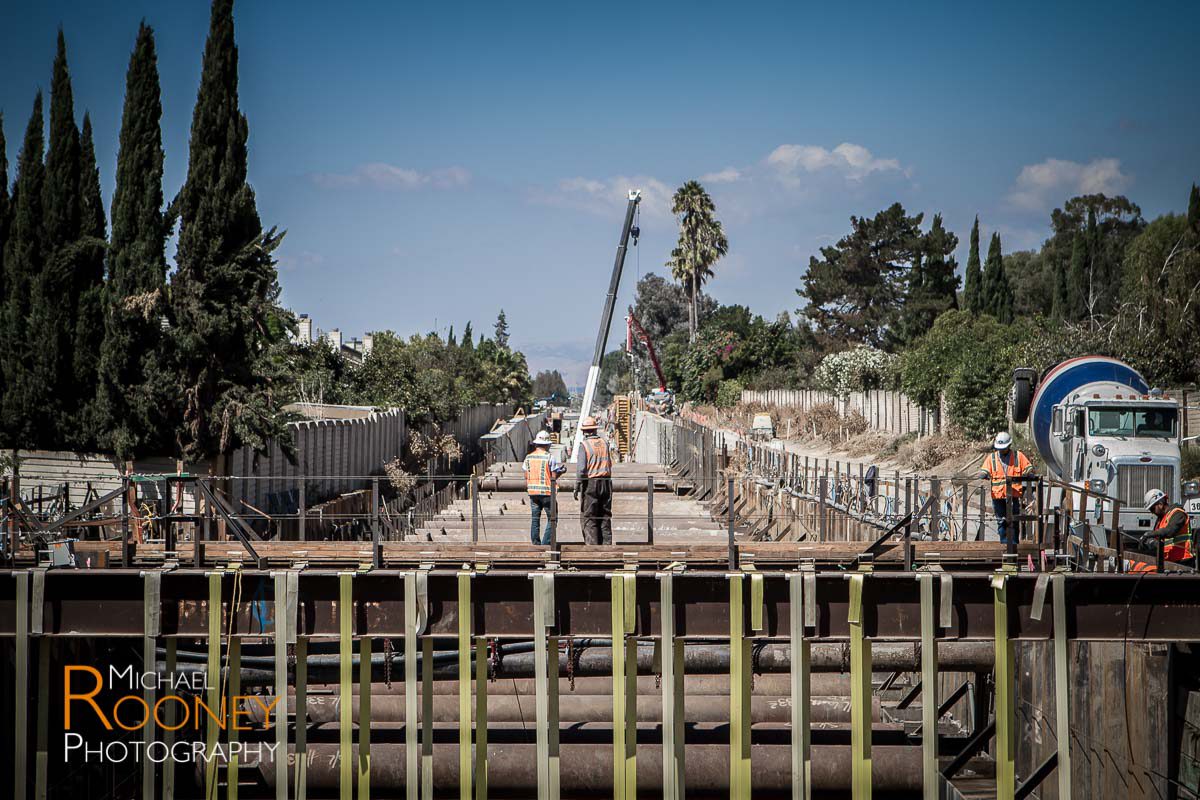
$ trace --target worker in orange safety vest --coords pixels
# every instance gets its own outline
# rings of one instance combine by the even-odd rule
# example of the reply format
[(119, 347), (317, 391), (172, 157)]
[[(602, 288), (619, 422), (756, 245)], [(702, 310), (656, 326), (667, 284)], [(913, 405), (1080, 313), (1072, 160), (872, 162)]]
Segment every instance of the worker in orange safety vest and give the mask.
[[(989, 479), (994, 513), (997, 517), (1000, 542), (1007, 544), (1008, 540), (1007, 519), (1011, 516), (1018, 516), (1021, 511), (1021, 499), (1024, 489), (1024, 481), (1011, 480), (1032, 474), (1033, 468), (1029, 460), (1020, 450), (1013, 448), (1011, 434), (1002, 431), (995, 436), (992, 451), (985, 457), (977, 477)], [(1012, 535), (1019, 540), (1019, 523)]]
[(1143, 546), (1155, 548), (1161, 543), (1164, 561), (1181, 562), (1192, 560), (1197, 550), (1190, 527), (1190, 521), (1186, 511), (1180, 504), (1172, 504), (1164, 491), (1155, 488), (1147, 491), (1144, 497), (1144, 505), (1156, 516), (1156, 523), (1153, 530), (1142, 537)]
[[(531, 511), (531, 542), (536, 545), (550, 545), (552, 540), (552, 482), (567, 469), (550, 454), (551, 437), (547, 431), (540, 431), (532, 442), (533, 448), (526, 457), (523, 463), (523, 471), (525, 476)], [(539, 537), (540, 518), (544, 512), (546, 519), (544, 533)]]

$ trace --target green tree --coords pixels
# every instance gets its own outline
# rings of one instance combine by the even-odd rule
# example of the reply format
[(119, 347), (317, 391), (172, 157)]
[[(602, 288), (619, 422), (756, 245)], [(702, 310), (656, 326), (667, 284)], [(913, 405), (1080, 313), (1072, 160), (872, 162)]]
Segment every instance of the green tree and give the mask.
[(1200, 187), (1193, 183), (1191, 190), (1187, 216), (1188, 222), (1195, 233), (1200, 234)]
[(470, 351), (474, 351), (475, 343), (473, 337), (472, 325), (469, 320), (464, 327), (460, 346), (463, 350)]
[(61, 448), (73, 439), (79, 397), (75, 393), (72, 349), (74, 342), (74, 321), (78, 305), (80, 288), (74, 274), (81, 220), (79, 131), (74, 118), (73, 95), (66, 55), (65, 37), (60, 27), (51, 85), (49, 124), (43, 191), (45, 257), (32, 282), (28, 323), (28, 335), (32, 350), (33, 381), (30, 389), (36, 414), (39, 444), (51, 448)]
[(976, 216), (971, 230), (969, 252), (965, 274), (963, 296), (963, 308), (974, 314), (983, 312), (983, 292), (982, 288), (983, 276), (981, 267), (979, 243), (979, 220)]
[[(1125, 251), (1129, 243), (1146, 225), (1139, 207), (1123, 196), (1110, 197), (1103, 194), (1074, 196), (1051, 214), (1052, 236), (1043, 244), (1042, 253), (1047, 262), (1067, 265), (1067, 308), (1071, 313), (1063, 317), (1072, 320), (1087, 319), (1094, 324), (1097, 320), (1106, 318), (1116, 310)], [(1083, 236), (1083, 272), (1076, 271), (1076, 236)]]
[[(5, 292), (5, 274), (3, 256), (10, 228), (12, 211), (9, 193), (8, 164), (2, 112), (0, 114), (0, 333), (3, 333), (4, 302)], [(0, 413), (3, 412), (5, 388), (4, 365), (0, 360)], [(0, 422), (0, 442), (4, 437), (4, 425)], [(4, 347), (0, 344), (0, 359), (4, 357)]]
[(919, 228), (923, 215), (909, 216), (898, 202), (871, 219), (851, 216), (852, 232), (832, 246), (821, 248), (821, 258), (812, 257), (799, 295), (807, 300), (807, 307), (799, 311), (812, 323), (824, 349), (838, 349), (862, 343), (878, 347), (889, 345), (899, 338), (896, 324), (901, 314), (908, 273), (921, 251), (923, 239)]
[(502, 308), (498, 315), (494, 328), (494, 340), (497, 346), (502, 349), (507, 349), (509, 346), (509, 328), (505, 312)]
[(1011, 286), (1013, 298), (1013, 314), (1015, 318), (1041, 316), (1048, 316), (1052, 313), (1055, 291), (1056, 271), (1052, 265), (1047, 263), (1040, 252), (1031, 250), (1012, 252), (1002, 257), (1005, 276)]
[(104, 437), (106, 431), (97, 414), (96, 401), (101, 346), (104, 338), (105, 263), (107, 227), (103, 205), (90, 116), (85, 112), (80, 139), (80, 237), (74, 247), (74, 289), (77, 297), (71, 351), (73, 363), (73, 389), (77, 421), (66, 441), (76, 448), (95, 448)]
[[(1056, 320), (1066, 320), (1071, 317), (1070, 302), (1070, 288), (1068, 282), (1068, 266), (1061, 261), (1056, 259), (1051, 261), (1050, 267), (1052, 282), (1050, 286), (1051, 292), (1050, 318)], [(1044, 260), (1050, 260), (1043, 252), (1042, 256)]]
[(42, 94), (37, 92), (18, 158), (16, 179), (13, 190), (11, 224), (4, 252), (5, 293), (3, 297), (3, 333), (0, 337), (5, 383), (3, 412), (0, 417), (9, 447), (32, 448), (40, 444), (45, 419), (39, 403), (43, 397), (36, 385), (33, 358), (34, 347), (29, 340), (29, 318), (32, 288), (43, 268), (46, 252), (43, 222), (43, 192), (45, 181)]
[(941, 313), (957, 307), (957, 293), (959, 280), (956, 274), (957, 264), (952, 254), (958, 244), (958, 238), (944, 228), (941, 215), (935, 214), (929, 232), (925, 234), (914, 255), (909, 274), (898, 330), (898, 338), (904, 342), (911, 342), (926, 332)]
[(692, 180), (683, 184), (673, 195), (671, 211), (678, 217), (679, 238), (667, 264), (675, 278), (683, 284), (689, 299), (689, 338), (694, 341), (699, 327), (699, 299), (703, 283), (713, 276), (713, 266), (728, 252), (728, 243), (721, 224), (715, 215), (715, 204), (699, 182)]
[(533, 380), (532, 391), (535, 398), (544, 398), (555, 397), (562, 401), (568, 400), (569, 395), (564, 378), (558, 370), (546, 370), (538, 373)]
[(262, 450), (271, 438), (287, 441), (287, 430), (277, 413), (278, 399), (272, 391), (268, 348), (287, 333), (280, 324), (277, 276), (272, 255), (282, 236), (274, 228), (264, 232), (256, 207), (255, 194), (247, 182), (247, 123), (238, 106), (237, 49), (234, 40), (233, 0), (214, 0), (198, 95), (192, 120), (187, 178), (173, 204), (181, 221), (175, 273), (171, 286), (172, 341), (182, 412), (176, 439), (182, 456), (191, 459), (227, 453), (243, 443)]
[(142, 23), (128, 66), (112, 210), (112, 230), (108, 287), (105, 298), (105, 330), (101, 350), (97, 407), (99, 421), (106, 434), (103, 444), (121, 458), (166, 452), (173, 443), (170, 392), (171, 377), (166, 370), (169, 355), (159, 318), (167, 311), (165, 243), (169, 233), (162, 187), (164, 157), (160, 123), (163, 110), (153, 29)]
[(1196, 382), (1200, 377), (1200, 237), (1183, 216), (1171, 214), (1155, 219), (1131, 242), (1126, 254), (1123, 290), (1126, 306), (1113, 339), (1123, 344), (1122, 354), (1143, 371), (1148, 380), (1163, 385)]
[(1089, 276), (1087, 265), (1087, 249), (1084, 236), (1080, 231), (1073, 234), (1070, 255), (1070, 263), (1066, 277), (1067, 292), (1066, 297), (1066, 312), (1061, 318), (1070, 321), (1076, 321), (1086, 316), (1089, 305), (1089, 294), (1088, 290)]
[(990, 314), (1003, 324), (1009, 324), (1013, 318), (1013, 293), (1006, 274), (1001, 249), (1001, 242), (999, 234), (994, 232), (991, 239), (982, 281), (983, 311)]

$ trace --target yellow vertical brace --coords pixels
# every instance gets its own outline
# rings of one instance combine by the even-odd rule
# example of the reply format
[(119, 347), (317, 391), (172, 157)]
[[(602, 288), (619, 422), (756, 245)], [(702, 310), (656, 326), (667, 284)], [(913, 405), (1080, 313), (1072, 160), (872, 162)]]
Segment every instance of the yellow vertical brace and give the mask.
[(937, 651), (934, 612), (934, 574), (924, 573), (919, 575), (921, 611), (921, 660), (922, 778), (923, 800), (937, 800), (939, 776), (938, 767), (938, 734)]
[(297, 635), (295, 647), (296, 658), (295, 689), (296, 718), (295, 733), (295, 790), (296, 800), (307, 800), (307, 768), (308, 764), (307, 741), (307, 652), (308, 638)]
[(404, 593), (405, 623), (404, 646), (403, 654), (405, 670), (404, 676), (405, 708), (405, 768), (406, 800), (418, 800), (418, 786), (419, 755), (417, 747), (417, 639), (417, 604), (416, 573), (409, 571), (403, 575)]
[(232, 745), (239, 741), (237, 710), (234, 699), (240, 695), (240, 679), (241, 639), (230, 634), (228, 649), (228, 689), (226, 697), (228, 704), (228, 740), (231, 746), (227, 762), (226, 778), (227, 786), (226, 800), (237, 800), (239, 783), (238, 778), (241, 759)]
[(472, 783), (471, 691), (472, 649), (471, 634), (472, 630), (471, 573), (461, 570), (458, 574), (458, 667), (459, 689), (459, 776), (460, 800), (472, 800)]
[[(163, 800), (174, 800), (175, 783), (174, 760), (168, 757), (163, 761), (162, 794)], [(176, 723), (176, 703), (170, 703), (165, 710), (165, 724), (163, 736), (163, 741), (169, 753), (173, 751), (175, 733), (173, 729)], [(169, 637), (166, 641), (166, 650), (164, 666), (167, 675), (174, 675), (177, 657), (177, 640)]]
[(791, 730), (792, 800), (808, 800), (811, 796), (811, 765), (810, 643), (805, 635), (804, 604), (813, 602), (813, 598), (804, 598), (802, 573), (794, 573), (788, 576), (789, 586), (789, 615), (791, 670)]
[[(159, 633), (161, 573), (155, 569), (143, 573), (144, 591), (144, 611), (143, 668), (145, 672), (157, 674), (156, 644)], [(142, 793), (144, 797), (154, 797), (156, 793), (156, 766), (153, 760), (143, 756), (142, 775)], [(156, 740), (156, 726), (153, 714), (148, 714), (146, 722), (142, 729), (144, 746), (148, 747)], [(149, 708), (154, 709), (156, 698), (156, 686), (152, 683), (143, 687), (143, 698)]]
[(635, 630), (636, 614), (636, 573), (613, 575), (611, 579), (612, 596), (613, 724), (614, 771), (614, 800), (633, 800), (636, 796), (636, 662), (637, 648), (636, 639), (630, 640), (627, 636)]
[(46, 800), (48, 793), (48, 776), (49, 754), (48, 748), (49, 726), (49, 690), (50, 668), (50, 637), (40, 636), (39, 641), (38, 713), (37, 726), (37, 748), (35, 756), (35, 793), (38, 800)]
[(343, 571), (339, 576), (339, 586), (340, 590), (338, 611), (339, 631), (339, 729), (340, 736), (339, 749), (339, 783), (341, 800), (353, 800), (353, 779), (354, 775), (352, 694), (353, 674), (353, 573)]
[(371, 714), (372, 642), (370, 637), (364, 635), (359, 642), (359, 693), (357, 773), (358, 777), (358, 800), (369, 800), (371, 789)]
[(996, 776), (997, 800), (1012, 800), (1015, 796), (1015, 711), (1013, 703), (1013, 685), (1014, 671), (1013, 650), (1008, 634), (1007, 572), (1001, 571), (994, 574), (992, 581), (994, 594), (995, 677), (996, 761)]
[(24, 797), (27, 791), (27, 732), (29, 639), (30, 635), (29, 604), (29, 573), (16, 572), (13, 576), (16, 584), (15, 597), (16, 617), (15, 624), (14, 699), (13, 742), (14, 764), (13, 782), (14, 798)]
[[(287, 588), (289, 573), (285, 571), (272, 572), (275, 626), (273, 641), (274, 649), (274, 678), (275, 702), (274, 709), (266, 721), (275, 734), (276, 748), (274, 752), (276, 787), (275, 800), (288, 800), (287, 750), (288, 738), (288, 714), (287, 647), (289, 639), (290, 618), (288, 613)], [(297, 713), (297, 724), (303, 724), (302, 712)]]
[[(209, 576), (208, 614), (207, 695), (209, 708), (218, 714), (221, 707), (220, 688), (221, 619), (222, 604), (221, 599), (221, 582), (222, 576), (220, 572), (211, 572)], [(215, 752), (219, 738), (219, 729), (216, 722), (211, 717), (207, 724), (206, 740), (205, 797), (213, 800), (217, 795), (217, 763)]]
[(673, 575), (667, 571), (659, 575), (661, 632), (660, 640), (662, 687), (662, 720), (663, 800), (684, 800), (684, 737), (683, 680), (682, 649), (675, 637), (675, 627), (673, 589)]
[(1055, 673), (1057, 760), (1058, 800), (1071, 800), (1070, 710), (1069, 705), (1069, 658), (1066, 617), (1065, 574), (1057, 573), (1051, 577), (1053, 594), (1054, 616), (1053, 620)]
[(740, 573), (734, 573), (729, 576), (730, 599), (729, 604), (730, 636), (730, 800), (743, 800), (750, 797), (750, 693), (751, 688), (750, 657), (750, 639), (746, 636), (745, 627), (746, 612), (743, 594), (744, 575)]
[(433, 670), (433, 637), (426, 636), (422, 641), (421, 676), (421, 800), (433, 800)]
[(487, 772), (487, 753), (488, 741), (487, 732), (488, 720), (487, 709), (488, 653), (486, 637), (478, 637), (476, 642), (475, 685), (475, 758), (474, 762), (475, 780), (475, 800), (486, 800), (488, 791)]
[(554, 607), (554, 582), (552, 573), (531, 575), (533, 583), (534, 617), (536, 744), (538, 783), (537, 800), (559, 800), (559, 755), (557, 741), (557, 689), (559, 677), (557, 642), (549, 633), (555, 622)]
[(871, 717), (872, 695), (872, 675), (871, 642), (865, 637), (863, 625), (864, 586), (866, 574), (850, 575), (849, 627), (850, 631), (851, 708), (852, 778), (852, 797), (856, 800), (868, 800), (872, 795), (872, 721)]

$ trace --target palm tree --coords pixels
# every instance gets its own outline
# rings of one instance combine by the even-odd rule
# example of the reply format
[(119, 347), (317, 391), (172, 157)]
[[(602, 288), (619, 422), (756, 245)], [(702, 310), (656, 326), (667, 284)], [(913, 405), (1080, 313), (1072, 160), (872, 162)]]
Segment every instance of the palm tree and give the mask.
[(689, 341), (695, 341), (698, 327), (698, 297), (703, 283), (713, 276), (712, 266), (727, 253), (728, 245), (720, 221), (715, 218), (715, 207), (711, 198), (698, 181), (690, 180), (678, 189), (672, 199), (672, 213), (678, 216), (680, 232), (677, 247), (673, 249), (667, 266), (671, 268), (673, 276), (683, 284), (689, 298)]

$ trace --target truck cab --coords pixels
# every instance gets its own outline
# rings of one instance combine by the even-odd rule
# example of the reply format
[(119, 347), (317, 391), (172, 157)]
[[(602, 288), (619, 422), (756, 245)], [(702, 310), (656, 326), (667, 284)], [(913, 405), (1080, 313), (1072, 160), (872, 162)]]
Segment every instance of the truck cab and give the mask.
[(1066, 482), (1119, 499), (1122, 505), (1121, 524), (1130, 533), (1152, 529), (1155, 517), (1141, 505), (1146, 491), (1153, 488), (1162, 489), (1174, 502), (1181, 499), (1180, 467), (1179, 406), (1175, 401), (1158, 395), (1133, 395), (1114, 390), (1121, 387), (1091, 386), (1089, 392), (1072, 393), (1064, 403), (1053, 406), (1050, 443)]

